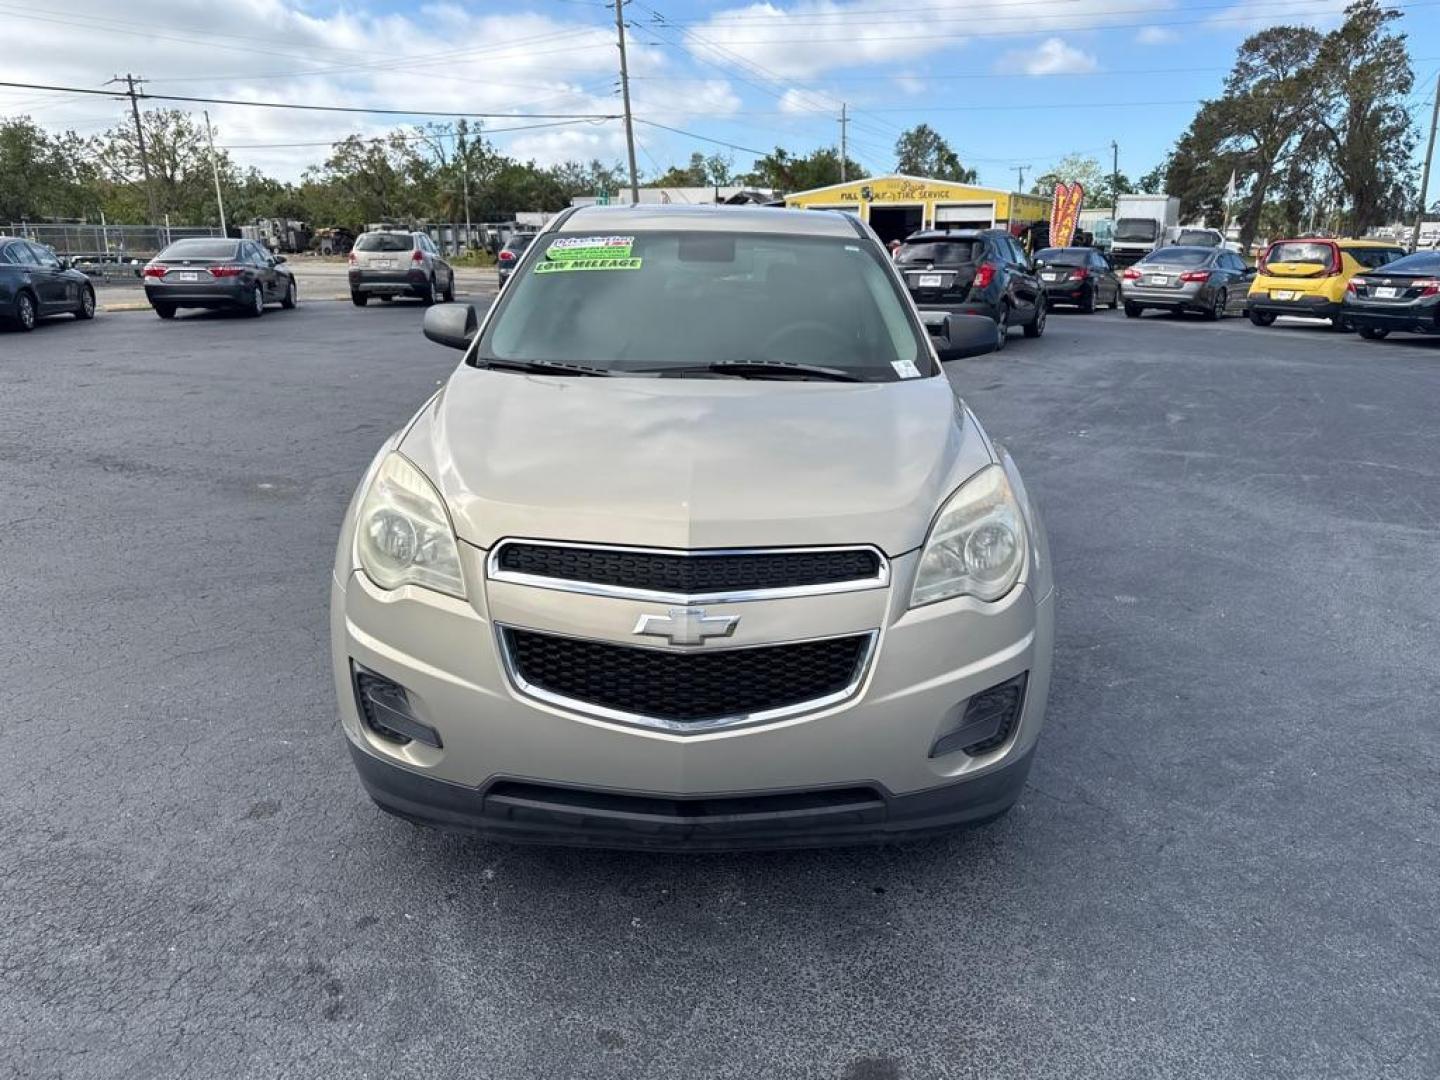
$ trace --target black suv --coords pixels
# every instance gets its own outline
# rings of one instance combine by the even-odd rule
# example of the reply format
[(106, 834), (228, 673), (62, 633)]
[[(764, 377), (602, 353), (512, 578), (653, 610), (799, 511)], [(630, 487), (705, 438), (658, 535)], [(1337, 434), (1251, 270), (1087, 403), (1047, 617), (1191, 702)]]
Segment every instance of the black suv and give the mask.
[(996, 349), (1004, 349), (1011, 325), (1022, 325), (1026, 337), (1038, 337), (1044, 332), (1047, 302), (1045, 288), (1020, 245), (1005, 229), (924, 231), (910, 235), (895, 253), (895, 261), (928, 329), (936, 333), (948, 313), (986, 315), (995, 321), (997, 330)]

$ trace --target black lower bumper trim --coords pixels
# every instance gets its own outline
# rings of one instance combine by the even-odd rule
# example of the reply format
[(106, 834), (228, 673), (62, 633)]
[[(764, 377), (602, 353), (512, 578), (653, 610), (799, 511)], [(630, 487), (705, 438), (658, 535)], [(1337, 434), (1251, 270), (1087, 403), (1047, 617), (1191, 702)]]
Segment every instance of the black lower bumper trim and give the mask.
[(900, 841), (989, 820), (1005, 812), (1018, 798), (1030, 769), (1033, 750), (1002, 768), (982, 776), (907, 795), (892, 795), (875, 784), (799, 791), (677, 798), (666, 795), (593, 791), (496, 777), (480, 789), (426, 776), (388, 762), (350, 743), (351, 754), (368, 795), (385, 811), (419, 824), (479, 834), (497, 840), (587, 847), (687, 851), (797, 848)]

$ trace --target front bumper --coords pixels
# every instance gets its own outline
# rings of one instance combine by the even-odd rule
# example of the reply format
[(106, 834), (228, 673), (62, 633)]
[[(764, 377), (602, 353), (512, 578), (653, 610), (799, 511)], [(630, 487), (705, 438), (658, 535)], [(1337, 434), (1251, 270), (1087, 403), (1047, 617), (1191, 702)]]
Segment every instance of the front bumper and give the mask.
[(1290, 300), (1278, 300), (1273, 297), (1273, 292), (1267, 291), (1258, 293), (1253, 292), (1248, 295), (1245, 307), (1246, 312), (1255, 311), (1265, 314), (1323, 319), (1333, 319), (1343, 313), (1342, 304), (1319, 294), (1301, 294)]
[[(890, 587), (832, 595), (705, 606), (713, 614), (740, 613), (774, 641), (802, 637), (814, 626), (834, 635), (878, 629), (878, 641), (858, 691), (844, 702), (754, 725), (680, 732), (630, 725), (526, 696), (505, 672), (494, 624), (569, 627), (576, 636), (607, 637), (634, 627), (637, 613), (657, 610), (655, 603), (571, 594), (484, 580), (484, 551), (461, 545), (472, 598), (467, 602), (408, 587), (385, 593), (357, 571), (332, 580), (332, 660), (341, 720), (366, 788), (379, 805), (411, 819), (513, 839), (623, 846), (727, 847), (792, 846), (889, 838), (995, 816), (1019, 794), (1044, 719), (1053, 642), (1053, 593), (1038, 598), (1026, 583), (993, 605), (962, 598), (912, 610), (905, 607), (918, 559), (916, 552), (893, 560)], [(1023, 709), (1002, 745), (972, 757), (957, 748), (929, 756), (939, 739), (955, 728), (971, 697), (1022, 674), (1028, 675)], [(388, 742), (362, 722), (352, 681), (353, 663), (404, 686), (415, 714), (438, 734), (440, 746)], [(872, 793), (830, 806), (823, 796), (838, 789)]]

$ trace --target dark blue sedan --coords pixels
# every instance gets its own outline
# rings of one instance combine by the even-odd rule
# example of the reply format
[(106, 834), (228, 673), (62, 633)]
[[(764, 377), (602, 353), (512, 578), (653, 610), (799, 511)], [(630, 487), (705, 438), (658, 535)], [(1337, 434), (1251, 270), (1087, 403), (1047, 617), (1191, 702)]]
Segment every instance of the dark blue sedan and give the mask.
[(48, 247), (20, 238), (0, 236), (0, 317), (23, 331), (32, 331), (41, 317), (68, 313), (85, 320), (93, 318), (96, 308), (95, 292), (89, 280), (82, 272), (68, 268)]

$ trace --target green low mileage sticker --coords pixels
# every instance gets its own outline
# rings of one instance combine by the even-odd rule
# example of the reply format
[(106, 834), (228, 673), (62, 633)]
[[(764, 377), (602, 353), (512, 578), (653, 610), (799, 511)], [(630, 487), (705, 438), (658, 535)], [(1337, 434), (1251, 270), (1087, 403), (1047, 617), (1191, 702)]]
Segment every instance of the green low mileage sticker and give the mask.
[(638, 257), (614, 258), (567, 258), (557, 261), (549, 261), (538, 264), (535, 269), (536, 274), (576, 271), (597, 270), (635, 270), (642, 267), (642, 259)]

